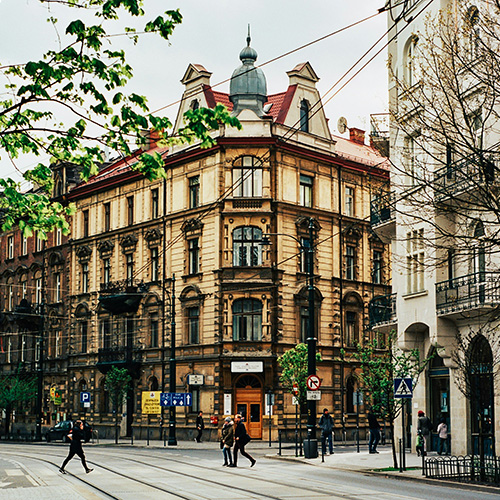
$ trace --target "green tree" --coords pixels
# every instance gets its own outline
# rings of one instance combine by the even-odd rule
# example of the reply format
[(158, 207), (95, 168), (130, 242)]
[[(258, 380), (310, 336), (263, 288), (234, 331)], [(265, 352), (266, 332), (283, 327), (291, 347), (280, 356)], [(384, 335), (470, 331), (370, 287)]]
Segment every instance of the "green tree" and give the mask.
[[(99, 172), (99, 166), (104, 160), (104, 148), (128, 156), (136, 145), (145, 143), (144, 130), (155, 130), (166, 144), (200, 141), (202, 147), (210, 147), (215, 142), (209, 133), (223, 124), (242, 128), (238, 120), (230, 115), (224, 106), (218, 105), (213, 109), (190, 110), (184, 115), (185, 122), (174, 138), (168, 131), (173, 125), (167, 117), (149, 112), (146, 97), (128, 91), (126, 87), (133, 75), (133, 69), (127, 62), (125, 52), (112, 44), (116, 34), (109, 31), (117, 28), (136, 43), (140, 34), (154, 33), (167, 42), (174, 29), (183, 20), (179, 10), (167, 10), (163, 15), (144, 22), (144, 26), (139, 31), (131, 27), (121, 28), (123, 21), (146, 17), (143, 0), (39, 0), (45, 4), (59, 4), (59, 9), (74, 9), (94, 21), (87, 24), (81, 19), (73, 19), (60, 37), (60, 47), (56, 50), (47, 50), (41, 59), (8, 66), (0, 66), (0, 83), (6, 88), (0, 99), (0, 156), (14, 160), (26, 154), (47, 158), (23, 175), (36, 186), (36, 190), (22, 193), (19, 184), (10, 178), (0, 179), (0, 211), (3, 231), (17, 224), (27, 237), (36, 229), (42, 238), (53, 229), (61, 227), (66, 234), (69, 228), (66, 216), (74, 213), (74, 205), (64, 206), (51, 200), (53, 182), (50, 166), (63, 161), (79, 165), (82, 181)], [(144, 153), (132, 167), (151, 180), (166, 175), (160, 155)], [(57, 20), (52, 17), (48, 20), (57, 28)]]
[[(282, 369), (280, 377), (280, 381), (287, 392), (294, 395), (293, 386), (296, 384), (298, 388), (298, 393), (297, 397), (300, 404), (306, 403), (307, 388), (306, 383), (308, 375), (308, 349), (307, 345), (303, 343), (299, 343), (294, 348), (290, 349), (277, 359), (278, 363)], [(321, 362), (321, 357), (320, 353), (316, 353), (316, 360)]]
[(131, 377), (126, 368), (118, 368), (114, 365), (106, 375), (106, 388), (109, 394), (110, 400), (112, 404), (115, 415), (115, 443), (118, 443), (118, 434), (119, 414), (122, 408), (124, 398), (131, 386), (132, 377)]
[(21, 408), (22, 404), (32, 399), (36, 396), (36, 379), (33, 377), (24, 377), (17, 373), (14, 375), (5, 375), (0, 378), (0, 409), (5, 411), (4, 433), (8, 436), (10, 429), (10, 423), (13, 410)]
[[(408, 377), (413, 380), (413, 388), (417, 384), (419, 377), (433, 356), (421, 360), (420, 350), (416, 348), (408, 351), (401, 351), (395, 347), (396, 333), (392, 330), (388, 336), (387, 344), (381, 345), (379, 341), (375, 340), (364, 345), (358, 345), (357, 351), (353, 355), (354, 359), (360, 363), (361, 367), (360, 379), (366, 394), (366, 402), (372, 407), (374, 414), (385, 420), (390, 426), (391, 436), (394, 436), (394, 422), (403, 409), (406, 399), (394, 399), (394, 378), (403, 378)], [(393, 467), (398, 468), (395, 440), (392, 438)]]

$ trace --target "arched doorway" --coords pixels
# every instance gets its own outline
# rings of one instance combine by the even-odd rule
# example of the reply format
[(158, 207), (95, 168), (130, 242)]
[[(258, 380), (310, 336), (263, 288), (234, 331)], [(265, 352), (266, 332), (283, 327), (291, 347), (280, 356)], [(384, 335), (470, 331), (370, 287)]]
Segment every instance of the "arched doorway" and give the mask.
[(478, 335), (471, 343), (470, 350), (469, 385), (471, 416), (471, 423), (473, 447), (474, 453), (481, 453), (481, 445), (486, 455), (493, 455), (494, 394), (493, 389), (493, 354), (488, 340), (482, 335)]
[(245, 425), (250, 436), (254, 439), (262, 439), (262, 414), (263, 390), (261, 381), (257, 376), (250, 374), (243, 374), (235, 381), (236, 409), (236, 413), (241, 414), (244, 418)]

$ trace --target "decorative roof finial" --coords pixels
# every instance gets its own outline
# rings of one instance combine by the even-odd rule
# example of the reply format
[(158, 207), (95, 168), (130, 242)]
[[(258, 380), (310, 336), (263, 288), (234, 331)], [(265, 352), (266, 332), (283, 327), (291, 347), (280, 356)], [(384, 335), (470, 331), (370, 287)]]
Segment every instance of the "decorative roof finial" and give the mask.
[(251, 38), (250, 33), (250, 24), (248, 24), (248, 35), (246, 40), (247, 42), (247, 46), (250, 47)]

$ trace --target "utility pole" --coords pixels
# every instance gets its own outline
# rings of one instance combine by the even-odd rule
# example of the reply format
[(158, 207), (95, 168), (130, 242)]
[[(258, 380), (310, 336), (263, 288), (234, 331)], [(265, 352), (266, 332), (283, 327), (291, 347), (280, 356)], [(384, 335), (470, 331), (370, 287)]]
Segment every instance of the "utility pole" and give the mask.
[[(171, 339), (170, 360), (169, 386), (171, 394), (176, 392), (176, 329), (175, 314), (175, 273), (172, 277), (171, 315)], [(176, 406), (169, 406), (169, 431), (168, 446), (177, 446), (176, 431)]]

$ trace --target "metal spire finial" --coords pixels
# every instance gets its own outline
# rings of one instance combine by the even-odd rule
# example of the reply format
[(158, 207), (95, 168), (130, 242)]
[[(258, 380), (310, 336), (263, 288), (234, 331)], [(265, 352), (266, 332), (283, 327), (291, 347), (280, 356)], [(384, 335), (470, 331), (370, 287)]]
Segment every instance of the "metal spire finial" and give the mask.
[(250, 24), (248, 24), (248, 35), (246, 41), (247, 39), (247, 45), (249, 48), (251, 40), (250, 31)]

